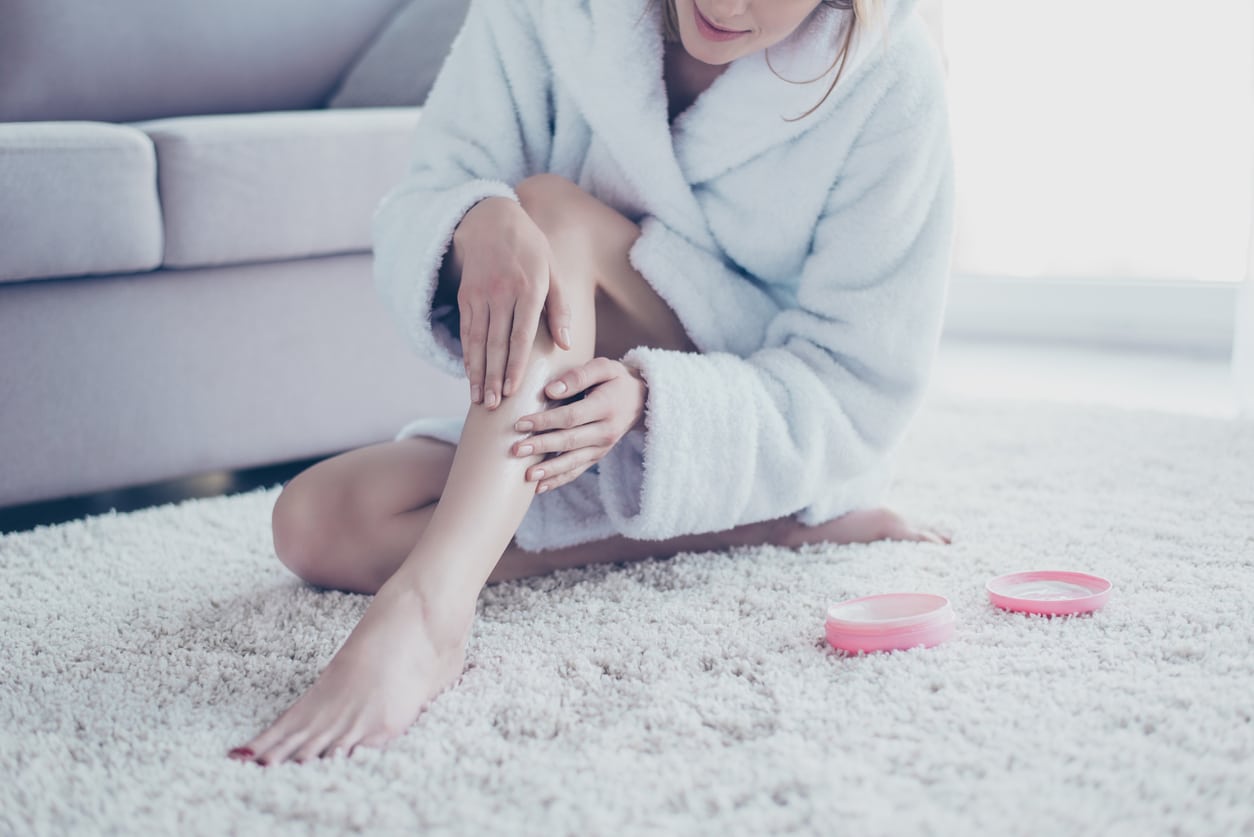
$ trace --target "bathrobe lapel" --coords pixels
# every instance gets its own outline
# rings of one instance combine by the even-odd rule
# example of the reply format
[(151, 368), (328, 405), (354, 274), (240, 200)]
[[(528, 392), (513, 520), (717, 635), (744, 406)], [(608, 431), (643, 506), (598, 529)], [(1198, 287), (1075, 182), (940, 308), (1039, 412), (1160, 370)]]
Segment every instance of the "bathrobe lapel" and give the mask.
[[(817, 125), (840, 99), (834, 92), (815, 112), (802, 119), (796, 119), (820, 101), (836, 70), (823, 74), (830, 67), (850, 13), (820, 6), (795, 33), (770, 48), (770, 67), (762, 50), (737, 59), (676, 119), (673, 128), (675, 153), (688, 181), (695, 184), (712, 179), (771, 148), (790, 141)], [(791, 84), (783, 79), (807, 81), (818, 78), (809, 84)]]
[(656, 13), (646, 14), (646, 0), (590, 0), (586, 3), (573, 3), (569, 0), (547, 0), (543, 21), (549, 28), (549, 55), (557, 81), (568, 91), (596, 139), (603, 144), (653, 215), (668, 226), (711, 247), (712, 242), (702, 213), (676, 157), (667, 116), (667, 101), (663, 78), (663, 45), (660, 19)]
[[(811, 115), (793, 122), (821, 99), (837, 70), (828, 71), (851, 13), (820, 5), (797, 31), (770, 48), (770, 68), (761, 49), (736, 60), (670, 126), (663, 70), (663, 46), (660, 14), (644, 0), (547, 0), (544, 17), (550, 28), (550, 56), (556, 76), (570, 93), (588, 124), (661, 221), (712, 247), (702, 211), (690, 187), (718, 176), (773, 147), (790, 141), (819, 123), (844, 97), (845, 83), (878, 45), (882, 27), (861, 27), (836, 90)], [(910, 12), (916, 0), (885, 0), (885, 21)], [(810, 84), (792, 84), (782, 79), (805, 81), (822, 76)]]

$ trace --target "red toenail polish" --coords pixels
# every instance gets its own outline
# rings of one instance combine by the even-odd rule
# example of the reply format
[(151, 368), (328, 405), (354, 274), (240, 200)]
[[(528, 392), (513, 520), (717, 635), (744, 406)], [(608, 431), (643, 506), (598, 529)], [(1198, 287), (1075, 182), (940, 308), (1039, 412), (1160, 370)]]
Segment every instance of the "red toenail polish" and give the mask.
[(230, 751), (229, 756), (232, 757), (237, 757), (252, 758), (255, 754), (250, 748), (240, 747), (241, 748), (236, 748)]

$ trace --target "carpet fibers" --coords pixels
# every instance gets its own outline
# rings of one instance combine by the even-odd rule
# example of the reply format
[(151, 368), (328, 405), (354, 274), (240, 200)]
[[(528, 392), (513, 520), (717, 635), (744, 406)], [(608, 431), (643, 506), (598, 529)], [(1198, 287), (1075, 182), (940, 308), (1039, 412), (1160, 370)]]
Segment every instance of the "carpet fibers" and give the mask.
[[(0, 766), (0, 832), (6, 834), (169, 833), (766, 834), (1252, 834), (1254, 819), (1254, 425), (1209, 418), (1059, 404), (948, 398), (928, 400), (902, 446), (892, 507), (952, 532), (952, 545), (905, 543), (735, 550), (580, 569), (490, 586), (482, 592), (464, 676), (384, 751), (359, 748), (351, 759), (264, 767), (228, 760), (226, 749), (251, 737), (305, 691), (354, 627), (369, 598), (304, 586), (273, 557), (268, 518), (279, 487), (78, 521), (0, 537)], [(848, 657), (825, 645), (825, 608), (843, 599), (895, 590), (948, 595), (959, 619), (953, 640), (931, 649)], [(1078, 569), (1111, 578), (1115, 589), (1106, 608), (1092, 615), (1054, 619), (1003, 612), (989, 605), (982, 585), (995, 574), (1034, 568)]]

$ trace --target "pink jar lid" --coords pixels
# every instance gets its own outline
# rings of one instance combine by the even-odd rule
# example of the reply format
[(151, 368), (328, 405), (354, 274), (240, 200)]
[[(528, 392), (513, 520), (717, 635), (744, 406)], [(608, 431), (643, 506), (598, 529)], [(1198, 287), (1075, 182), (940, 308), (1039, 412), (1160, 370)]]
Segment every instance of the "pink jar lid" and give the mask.
[(1090, 612), (1101, 608), (1107, 601), (1113, 586), (1108, 579), (1086, 573), (1063, 571), (1026, 571), (1002, 575), (987, 581), (986, 586), (991, 603), (1006, 610), (1049, 615), (1066, 615)]
[(892, 593), (862, 597), (831, 605), (826, 618), (826, 638), (835, 649), (852, 653), (910, 649), (917, 646), (932, 647), (952, 637), (955, 627), (955, 615), (948, 599), (941, 595), (922, 593)]

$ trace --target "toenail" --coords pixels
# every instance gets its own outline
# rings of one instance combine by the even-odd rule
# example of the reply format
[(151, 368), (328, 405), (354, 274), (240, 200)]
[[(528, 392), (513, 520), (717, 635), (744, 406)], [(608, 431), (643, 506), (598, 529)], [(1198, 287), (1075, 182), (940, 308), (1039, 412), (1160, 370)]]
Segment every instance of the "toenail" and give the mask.
[(238, 747), (231, 750), (228, 755), (231, 757), (253, 758), (255, 754), (250, 748), (244, 747)]

